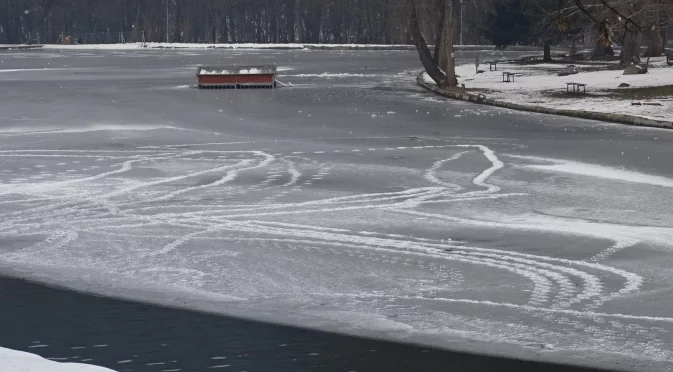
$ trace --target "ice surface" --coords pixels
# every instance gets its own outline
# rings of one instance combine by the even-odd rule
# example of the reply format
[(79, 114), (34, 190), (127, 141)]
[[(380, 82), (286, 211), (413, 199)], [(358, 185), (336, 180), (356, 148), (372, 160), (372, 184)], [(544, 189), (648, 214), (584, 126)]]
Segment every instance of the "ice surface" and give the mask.
[[(179, 51), (98, 52), (107, 58), (72, 56), (62, 63), (94, 65), (85, 74), (50, 72), (13, 81), (12, 74), (0, 74), (0, 80), (12, 88), (0, 92), (0, 108), (7, 114), (0, 122), (0, 271), (102, 294), (267, 321), (458, 349), (604, 366), (617, 362), (647, 365), (642, 370), (663, 371), (673, 361), (671, 304), (673, 220), (670, 212), (672, 133), (511, 111), (444, 100), (424, 100), (432, 96), (414, 84), (417, 55), (405, 52), (392, 59), (382, 52), (278, 52), (273, 58), (305, 75), (350, 74), (328, 82), (280, 91), (204, 91), (166, 88), (192, 83), (192, 74), (176, 75), (174, 67), (188, 63)], [(49, 61), (4, 58), (7, 68), (41, 67)], [(214, 66), (227, 52), (202, 51), (197, 62)], [(248, 63), (259, 55), (242, 53), (231, 62)], [(103, 88), (91, 90), (91, 79), (99, 79)], [(76, 93), (77, 103), (62, 97)], [(115, 74), (109, 65), (124, 66)], [(372, 61), (388, 61), (377, 69)]]
[(526, 168), (543, 170), (553, 172), (561, 172), (589, 176), (635, 183), (639, 183), (670, 188), (673, 188), (673, 179), (636, 172), (623, 169), (619, 169), (584, 163), (557, 159), (552, 159), (540, 157), (511, 156), (522, 159), (529, 159), (545, 163), (552, 163), (550, 164), (534, 164), (523, 166)]
[(24, 126), (4, 127), (0, 128), (0, 136), (38, 135), (49, 133), (54, 134), (78, 133), (102, 131), (150, 131), (160, 129), (183, 130), (184, 129), (166, 125), (149, 125), (145, 124), (129, 125), (122, 126), (117, 124), (90, 124), (90, 125), (79, 127), (33, 127), (27, 128)]
[(54, 361), (48, 360), (33, 354), (12, 350), (0, 347), (0, 361), (2, 372), (113, 372), (113, 370), (101, 367), (86, 364), (70, 363), (61, 363)]
[[(491, 180), (508, 165), (487, 145), (456, 144), (438, 146), (452, 153), (430, 165), (424, 174), (425, 183), (399, 191), (319, 196), (287, 203), (276, 199), (276, 192), (310, 186), (333, 174), (329, 169), (298, 167), (293, 157), (273, 155), (263, 151), (189, 150), (171, 146), (157, 150), (92, 151), (51, 151), (3, 150), (0, 155), (10, 160), (14, 154), (24, 159), (52, 156), (74, 164), (93, 155), (108, 163), (110, 171), (89, 173), (77, 178), (43, 182), (23, 181), (2, 186), (0, 195), (20, 197), (13, 205), (23, 205), (22, 199), (46, 198), (47, 202), (37, 206), (25, 205), (23, 212), (6, 214), (5, 225), (15, 229), (30, 228), (23, 221), (39, 221), (47, 239), (3, 256), (8, 262), (27, 263), (47, 262), (57, 267), (66, 264), (71, 268), (101, 268), (134, 277), (134, 288), (140, 283), (155, 283), (174, 291), (244, 303), (247, 299), (272, 296), (279, 306), (297, 306), (306, 295), (344, 304), (309, 315), (379, 331), (416, 332), (412, 325), (380, 316), (365, 317), (343, 309), (350, 299), (366, 303), (384, 301), (421, 301), (584, 318), (601, 318), (673, 324), (673, 318), (661, 315), (638, 315), (600, 311), (604, 303), (640, 292), (644, 279), (638, 274), (598, 262), (641, 241), (664, 243), (673, 237), (673, 229), (599, 224), (522, 215), (509, 222), (490, 222), (487, 215), (469, 219), (429, 212), (427, 208), (440, 203), (473, 203), (524, 197), (528, 194), (505, 190)], [(405, 215), (470, 225), (513, 230), (536, 230), (613, 240), (595, 259), (581, 261), (397, 234), (337, 228), (334, 221), (358, 221), (372, 212), (389, 214), (387, 223), (400, 224), (395, 215)], [(475, 295), (451, 296), (439, 295), (446, 287), (454, 294), (465, 292), (463, 285), (450, 279), (455, 266), (470, 265), (475, 271), (494, 270), (513, 280), (529, 281), (530, 292), (503, 302)], [(407, 263), (420, 283), (390, 278), (376, 267), (382, 263)], [(635, 173), (596, 172), (601, 167), (575, 165), (563, 170), (577, 175), (609, 179), (634, 178)], [(451, 179), (443, 170), (463, 163), (470, 157), (480, 164), (470, 177)], [(424, 146), (399, 146), (391, 148), (350, 149), (350, 153), (423, 151)], [(522, 158), (521, 169), (559, 171), (540, 164), (540, 158)], [(156, 168), (158, 177), (138, 179), (130, 175), (136, 167)], [(262, 171), (267, 175), (256, 184), (242, 188), (234, 185)], [(236, 196), (240, 201), (208, 204), (206, 199)], [(359, 273), (375, 273), (363, 288), (359, 284)], [(503, 341), (509, 336), (492, 329), (489, 337)], [(673, 183), (661, 176), (654, 183), (644, 175), (637, 175), (651, 184)], [(246, 198), (247, 193), (265, 195), (264, 202)], [(63, 221), (60, 216), (77, 216), (84, 207), (89, 213)], [(426, 270), (437, 270), (435, 280), (422, 273)], [(347, 262), (351, 270), (332, 271)], [(313, 156), (325, 156), (325, 150), (312, 151)], [(430, 280), (427, 290), (418, 284)], [(332, 223), (321, 222), (325, 214)], [(170, 263), (179, 258), (181, 265)], [(284, 298), (275, 298), (280, 290)], [(361, 264), (348, 260), (349, 255)]]

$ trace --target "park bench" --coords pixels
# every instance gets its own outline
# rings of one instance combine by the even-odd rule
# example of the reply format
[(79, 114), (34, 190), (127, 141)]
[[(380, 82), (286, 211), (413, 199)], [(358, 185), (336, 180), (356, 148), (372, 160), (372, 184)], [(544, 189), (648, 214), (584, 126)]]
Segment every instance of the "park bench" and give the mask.
[(666, 50), (665, 52), (667, 60), (668, 67), (669, 66), (673, 66), (673, 50)]
[(498, 61), (488, 61), (490, 62), (485, 62), (489, 64), (489, 71), (497, 71), (497, 64), (500, 62)]
[[(567, 86), (566, 93), (569, 94), (586, 94), (586, 84), (581, 83), (567, 82), (566, 84)], [(570, 87), (572, 87), (572, 91), (571, 92)]]
[(515, 73), (507, 72), (503, 72), (502, 75), (503, 82), (514, 82)]

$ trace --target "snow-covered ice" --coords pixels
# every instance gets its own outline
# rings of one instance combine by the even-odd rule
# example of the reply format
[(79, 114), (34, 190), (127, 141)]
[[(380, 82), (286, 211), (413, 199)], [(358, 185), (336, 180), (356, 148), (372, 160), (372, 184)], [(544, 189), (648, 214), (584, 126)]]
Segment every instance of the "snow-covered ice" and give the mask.
[(262, 43), (220, 43), (216, 44), (210, 43), (171, 43), (153, 42), (139, 43), (111, 44), (88, 44), (72, 45), (50, 44), (43, 45), (43, 49), (74, 50), (130, 50), (142, 48), (155, 49), (159, 48), (164, 49), (279, 49), (300, 50), (308, 48), (335, 49), (372, 49), (413, 48), (413, 45), (405, 45), (361, 44), (300, 44), (292, 43), (284, 44)]
[(673, 179), (663, 177), (644, 174), (623, 169), (620, 169), (558, 159), (552, 159), (540, 157), (523, 156), (511, 155), (510, 157), (522, 159), (529, 159), (543, 164), (534, 164), (522, 166), (525, 168), (545, 170), (552, 172), (561, 172), (615, 180), (633, 183), (639, 183), (671, 188), (673, 188)]
[(49, 360), (33, 354), (19, 351), (16, 351), (0, 347), (0, 369), (4, 372), (115, 372), (109, 369), (92, 365), (76, 363), (62, 363), (55, 361)]
[[(37, 90), (29, 82), (44, 82), (45, 76), (14, 79), (7, 73), (0, 77), (12, 89), (0, 92), (0, 105), (8, 114), (0, 123), (0, 271), (102, 294), (273, 322), (458, 349), (494, 352), (511, 356), (605, 366), (615, 362), (647, 365), (642, 369), (660, 372), (672, 364), (671, 272), (673, 175), (670, 166), (672, 132), (531, 114), (444, 100), (431, 100), (407, 72), (418, 66), (417, 56), (407, 52), (391, 60), (381, 51), (352, 59), (354, 53), (280, 53), (272, 57), (310, 78), (326, 72), (349, 75), (297, 90), (231, 92), (164, 88), (189, 84), (193, 78), (166, 72), (149, 79), (144, 72), (187, 63), (180, 51), (103, 53), (107, 58), (64, 57), (71, 66), (83, 58), (94, 70), (84, 73), (45, 72), (50, 83)], [(223, 55), (203, 51), (190, 64), (215, 65)], [(16, 59), (4, 68), (41, 68), (45, 62)], [(88, 91), (92, 77), (101, 82), (101, 90)], [(244, 54), (231, 62), (248, 63), (252, 56)], [(110, 73), (111, 63), (127, 67)], [(63, 98), (77, 92), (77, 102)], [(127, 58), (138, 53), (148, 60)], [(372, 60), (387, 61), (380, 69)]]

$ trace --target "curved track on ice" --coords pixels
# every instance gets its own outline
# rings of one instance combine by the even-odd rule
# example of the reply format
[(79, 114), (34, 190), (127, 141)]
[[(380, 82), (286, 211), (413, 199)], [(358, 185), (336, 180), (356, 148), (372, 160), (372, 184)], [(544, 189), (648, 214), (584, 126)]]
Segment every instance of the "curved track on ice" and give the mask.
[[(501, 110), (436, 99), (413, 85), (417, 62), (412, 52), (331, 52), (149, 51), (85, 53), (51, 52), (3, 53), (0, 80), (6, 88), (0, 94), (0, 221), (0, 265), (3, 271), (87, 291), (233, 315), (350, 333), (528, 358), (652, 370), (672, 369), (671, 267), (673, 178), (673, 133)], [(200, 91), (184, 88), (193, 81), (193, 65), (279, 62), (283, 79), (296, 87), (271, 91)]]

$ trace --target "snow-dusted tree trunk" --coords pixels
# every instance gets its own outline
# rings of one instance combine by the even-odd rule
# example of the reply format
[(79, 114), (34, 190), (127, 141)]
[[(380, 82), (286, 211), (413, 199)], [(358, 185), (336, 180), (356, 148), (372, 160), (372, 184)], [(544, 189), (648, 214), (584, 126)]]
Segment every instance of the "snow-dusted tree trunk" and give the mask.
[(430, 77), (439, 85), (446, 79), (446, 75), (440, 69), (433, 56), (421, 31), (418, 8), (418, 3), (414, 2), (410, 8), (410, 30), (423, 67)]
[(447, 88), (458, 86), (455, 71), (455, 65), (453, 55), (453, 0), (441, 0), (440, 13), (440, 22), (438, 22), (434, 33), (436, 37), (435, 53), (433, 54), (429, 48), (421, 30), (421, 23), (420, 19), (422, 2), (428, 0), (409, 0), (410, 30), (421, 60), (425, 70), (432, 79), (440, 86)]

